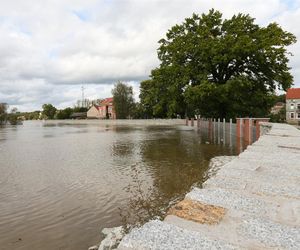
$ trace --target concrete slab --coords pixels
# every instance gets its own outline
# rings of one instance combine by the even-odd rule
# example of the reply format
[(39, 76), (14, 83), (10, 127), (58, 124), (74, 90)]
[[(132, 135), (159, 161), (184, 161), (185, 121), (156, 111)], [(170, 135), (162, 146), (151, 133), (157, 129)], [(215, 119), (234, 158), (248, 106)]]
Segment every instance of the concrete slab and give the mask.
[(203, 185), (204, 188), (216, 188), (238, 190), (243, 190), (260, 196), (264, 195), (269, 196), (276, 196), (297, 199), (300, 195), (300, 186), (297, 185), (297, 183), (300, 183), (296, 178), (285, 178), (283, 183), (280, 182), (280, 178), (272, 178), (272, 176), (267, 177), (260, 177), (252, 176), (252, 178), (246, 178), (247, 175), (239, 177), (237, 176), (226, 176), (218, 175), (206, 181)]
[(296, 226), (284, 225), (268, 220), (240, 213), (231, 213), (229, 212), (219, 224), (211, 226), (188, 221), (174, 216), (166, 216), (165, 222), (182, 228), (191, 231), (195, 231), (210, 238), (214, 238), (223, 242), (227, 242), (233, 245), (238, 245), (243, 248), (248, 249), (272, 249), (276, 248), (293, 249), (299, 249), (300, 240), (299, 239), (300, 235), (299, 232), (300, 228)]
[(245, 238), (252, 238), (257, 240), (264, 244), (265, 244), (271, 247), (300, 250), (300, 227), (294, 226), (296, 227), (291, 227), (260, 218), (245, 218), (242, 224), (237, 228), (237, 232)]
[(204, 189), (194, 188), (191, 192), (186, 195), (187, 199), (195, 200), (201, 202), (214, 205), (223, 207), (229, 209), (234, 209), (234, 210), (247, 212), (251, 214), (255, 214), (263, 217), (267, 217), (272, 216), (277, 213), (278, 208), (279, 204), (267, 201), (266, 201), (261, 197), (244, 193), (218, 188), (214, 188)]
[(198, 232), (186, 230), (176, 226), (156, 220), (155, 220), (145, 224), (145, 225), (138, 229), (133, 229), (131, 233), (125, 236), (117, 249), (122, 250), (128, 249), (135, 250), (182, 250), (216, 249), (222, 249), (226, 250), (241, 249), (240, 247), (217, 240), (206, 237), (202, 234)]

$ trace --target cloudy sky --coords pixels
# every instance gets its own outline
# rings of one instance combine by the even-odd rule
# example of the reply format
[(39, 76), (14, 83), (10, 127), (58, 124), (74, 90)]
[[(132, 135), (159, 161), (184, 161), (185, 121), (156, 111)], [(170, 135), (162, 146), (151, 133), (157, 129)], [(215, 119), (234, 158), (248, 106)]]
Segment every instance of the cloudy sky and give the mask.
[[(151, 70), (158, 65), (156, 50), (158, 46), (157, 41), (162, 38), (168, 29), (177, 23), (180, 23), (194, 12), (199, 13), (206, 12), (211, 8), (217, 9), (224, 13), (224, 17), (229, 17), (238, 12), (247, 13), (256, 18), (257, 23), (264, 25), (274, 21), (278, 23), (285, 29), (295, 34), (300, 41), (299, 20), (300, 16), (300, 0), (218, 0), (212, 1), (200, 0), (31, 0), (0, 0), (0, 102), (6, 102), (22, 111), (40, 109), (43, 103), (51, 103), (60, 108), (74, 105), (81, 96), (81, 85), (85, 86), (85, 96), (92, 99), (110, 97), (113, 83), (119, 80), (126, 81), (134, 87), (135, 96), (138, 96), (139, 81), (147, 78)], [(295, 86), (300, 87), (300, 42), (289, 48), (294, 55), (289, 62), (294, 76)]]

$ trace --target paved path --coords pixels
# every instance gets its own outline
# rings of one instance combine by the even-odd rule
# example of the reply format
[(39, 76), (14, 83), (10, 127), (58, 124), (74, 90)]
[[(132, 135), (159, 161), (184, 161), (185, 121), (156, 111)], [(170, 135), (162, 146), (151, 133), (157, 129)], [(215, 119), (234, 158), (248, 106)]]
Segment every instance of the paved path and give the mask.
[(236, 158), (222, 167), (217, 174), (206, 182), (203, 189), (195, 188), (188, 194), (183, 202), (174, 207), (164, 221), (155, 220), (147, 223), (139, 229), (135, 229), (129, 234), (124, 237), (119, 246), (120, 250), (133, 249), (218, 249), (300, 249), (300, 131), (294, 127), (283, 124), (273, 124), (270, 131)]

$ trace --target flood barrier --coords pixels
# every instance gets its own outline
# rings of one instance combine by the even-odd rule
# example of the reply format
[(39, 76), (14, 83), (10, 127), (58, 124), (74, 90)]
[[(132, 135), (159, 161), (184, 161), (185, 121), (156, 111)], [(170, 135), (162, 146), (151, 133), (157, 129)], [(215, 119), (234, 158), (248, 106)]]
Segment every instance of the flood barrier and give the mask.
[(227, 144), (230, 146), (236, 145), (239, 154), (243, 149), (257, 140), (261, 134), (260, 125), (263, 122), (268, 122), (270, 118), (238, 118), (226, 120), (225, 118), (205, 118), (197, 116), (194, 118), (186, 118), (185, 126), (190, 126), (201, 131), (201, 133), (206, 134), (210, 141), (214, 143), (221, 144)]

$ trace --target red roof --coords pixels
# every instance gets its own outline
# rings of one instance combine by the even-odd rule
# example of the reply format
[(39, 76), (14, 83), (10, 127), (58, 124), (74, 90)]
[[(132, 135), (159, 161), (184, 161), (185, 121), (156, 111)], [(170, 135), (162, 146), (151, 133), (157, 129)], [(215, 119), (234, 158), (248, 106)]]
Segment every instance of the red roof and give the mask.
[(101, 101), (100, 105), (103, 106), (103, 105), (107, 105), (113, 102), (113, 98), (111, 97), (109, 98), (105, 98), (105, 99)]
[(290, 88), (289, 90), (288, 88), (286, 95), (286, 99), (300, 99), (300, 88)]
[(102, 108), (100, 107), (112, 105), (113, 101), (113, 100), (112, 96), (111, 98), (106, 98), (101, 101), (99, 105), (94, 105), (95, 108), (99, 110)]
[(100, 108), (100, 106), (98, 105), (93, 105), (98, 111)]

